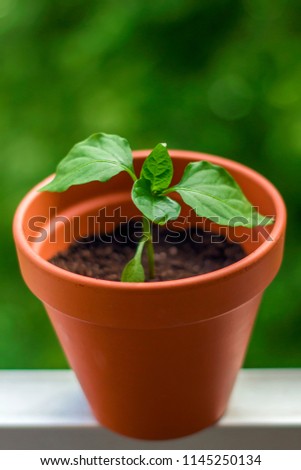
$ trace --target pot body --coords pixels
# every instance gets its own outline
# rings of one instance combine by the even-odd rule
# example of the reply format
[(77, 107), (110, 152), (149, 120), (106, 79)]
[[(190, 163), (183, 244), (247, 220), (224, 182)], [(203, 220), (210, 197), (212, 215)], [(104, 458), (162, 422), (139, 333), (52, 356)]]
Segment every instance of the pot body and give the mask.
[[(285, 226), (285, 207), (277, 190), (264, 178), (246, 167), (228, 160), (191, 152), (173, 151), (175, 181), (179, 180), (187, 162), (205, 159), (222, 165), (231, 172), (255, 206), (263, 213), (276, 216), (276, 223), (268, 229), (264, 227), (253, 230), (224, 228), (226, 235), (243, 243), (248, 255), (241, 261), (215, 272), (182, 280), (140, 284), (131, 284), (97, 280), (69, 273), (47, 262), (50, 257), (81, 235), (91, 233), (99, 209), (105, 208), (106, 214), (99, 218), (100, 230), (104, 229), (104, 218), (115, 226), (122, 218), (138, 215), (129, 198), (131, 183), (126, 175), (120, 175), (106, 184), (95, 183), (74, 187), (62, 194), (30, 192), (21, 203), (15, 216), (14, 231), (21, 271), (28, 286), (44, 304), (70, 364), (78, 378), (96, 417), (105, 426), (127, 436), (148, 439), (165, 439), (183, 436), (199, 430), (215, 422), (224, 412), (238, 371), (242, 364), (262, 294), (277, 272), (281, 264)], [(135, 152), (135, 164), (139, 171), (147, 152)], [(43, 224), (45, 232), (37, 228), (37, 216)], [(187, 220), (188, 208), (184, 206), (182, 216)]]
[[(169, 439), (193, 433), (213, 423), (223, 414), (238, 371), (241, 366), (261, 296), (260, 295), (240, 307), (222, 315), (196, 323), (171, 328), (151, 329), (128, 329), (110, 328), (85, 322), (66, 315), (48, 306), (46, 308), (71, 366), (75, 371), (95, 415), (103, 425), (124, 435), (147, 439)], [(195, 307), (188, 300), (186, 308)], [(141, 315), (147, 314), (142, 306)], [(176, 308), (173, 304), (165, 308)]]

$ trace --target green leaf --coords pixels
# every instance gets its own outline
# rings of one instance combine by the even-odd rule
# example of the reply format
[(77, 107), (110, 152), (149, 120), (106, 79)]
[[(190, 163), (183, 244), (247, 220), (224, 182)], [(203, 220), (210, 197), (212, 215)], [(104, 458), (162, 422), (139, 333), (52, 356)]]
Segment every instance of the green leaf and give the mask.
[(141, 172), (140, 177), (149, 180), (151, 183), (151, 188), (152, 192), (158, 192), (168, 188), (171, 182), (173, 174), (173, 166), (171, 158), (168, 152), (165, 144), (159, 143), (153, 150), (144, 162)]
[(169, 220), (178, 218), (180, 213), (181, 207), (177, 202), (165, 196), (153, 194), (151, 190), (151, 181), (141, 178), (134, 183), (132, 191), (132, 198), (137, 208), (149, 219), (157, 224), (164, 225)]
[(111, 135), (102, 133), (92, 135), (85, 140), (76, 144), (62, 161), (58, 165), (55, 178), (47, 185), (42, 188), (41, 191), (50, 191), (59, 192), (67, 190), (70, 186), (82, 184), (94, 181), (105, 182), (122, 171), (126, 171), (135, 179), (136, 179), (133, 167), (132, 151), (127, 140), (115, 135)]
[(185, 169), (182, 179), (177, 185), (169, 189), (168, 192), (176, 191), (180, 194), (186, 204), (192, 207), (199, 216), (208, 218), (219, 224), (223, 225), (253, 227), (257, 225), (268, 225), (273, 223), (273, 219), (263, 216), (255, 211), (232, 176), (223, 168), (205, 161), (189, 163)]
[(144, 246), (148, 239), (144, 238), (139, 242), (135, 256), (127, 263), (123, 270), (121, 278), (121, 282), (144, 282), (145, 278), (144, 268), (141, 262), (142, 254)]

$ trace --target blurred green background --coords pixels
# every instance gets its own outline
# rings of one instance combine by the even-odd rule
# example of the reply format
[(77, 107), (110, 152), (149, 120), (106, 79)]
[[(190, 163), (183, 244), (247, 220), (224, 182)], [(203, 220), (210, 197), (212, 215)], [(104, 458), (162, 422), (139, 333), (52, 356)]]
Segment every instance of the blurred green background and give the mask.
[(97, 131), (119, 134), (128, 138), (133, 148), (149, 148), (161, 141), (168, 142), (169, 147), (198, 150), (229, 157), (247, 164), (267, 176), (281, 191), (288, 205), (289, 221), (285, 258), (281, 272), (266, 292), (245, 363), (247, 367), (301, 367), (301, 299), (300, 295), (301, 261), (300, 241), (301, 217), (300, 179), (301, 171), (301, 18), (300, 0), (164, 0), (27, 0), (0, 0), (0, 106), (1, 158), (0, 185), (1, 190), (0, 337), (0, 368), (59, 368), (67, 365), (42, 306), (26, 288), (19, 273), (11, 232), (12, 216), (19, 201), (32, 186), (54, 170), (57, 163), (74, 143)]

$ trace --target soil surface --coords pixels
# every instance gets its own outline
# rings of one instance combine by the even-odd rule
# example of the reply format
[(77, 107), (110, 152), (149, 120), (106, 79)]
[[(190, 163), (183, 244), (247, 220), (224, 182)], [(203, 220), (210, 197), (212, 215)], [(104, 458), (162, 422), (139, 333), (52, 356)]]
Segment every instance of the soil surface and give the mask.
[[(245, 257), (246, 255), (241, 245), (227, 241), (222, 237), (210, 232), (204, 232), (199, 229), (191, 229), (187, 231), (177, 231), (155, 226), (153, 230), (155, 257), (156, 278), (149, 281), (147, 265), (146, 250), (144, 250), (143, 259), (147, 282), (181, 279), (214, 271), (232, 264)], [(134, 255), (141, 231), (141, 223), (137, 221), (129, 224), (122, 224), (111, 234), (91, 237), (82, 239), (69, 247), (66, 251), (60, 252), (48, 261), (61, 268), (74, 273), (94, 278), (115, 281), (119, 281), (124, 266)]]

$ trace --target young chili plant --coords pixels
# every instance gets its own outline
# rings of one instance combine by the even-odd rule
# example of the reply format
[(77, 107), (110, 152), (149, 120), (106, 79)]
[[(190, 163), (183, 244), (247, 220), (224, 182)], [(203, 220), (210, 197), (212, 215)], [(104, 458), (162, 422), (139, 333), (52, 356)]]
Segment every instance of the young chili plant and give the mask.
[(145, 248), (147, 252), (149, 275), (150, 279), (155, 277), (154, 250), (152, 240), (152, 223), (163, 225), (170, 220), (178, 219), (181, 209), (180, 204), (170, 197), (170, 193), (178, 193), (186, 204), (192, 208), (198, 216), (205, 217), (223, 225), (253, 227), (260, 225), (268, 225), (273, 223), (273, 219), (262, 215), (255, 210), (231, 175), (223, 168), (205, 161), (188, 163), (181, 179), (176, 185), (170, 187), (173, 175), (173, 164), (166, 145), (161, 143), (156, 146), (144, 161), (139, 177), (135, 173), (131, 148), (127, 140), (118, 136), (102, 133), (92, 135), (85, 140), (76, 144), (59, 164), (57, 168), (55, 178), (39, 191), (63, 192), (73, 185), (85, 184), (94, 181), (105, 182), (123, 171), (127, 172), (133, 181), (131, 196), (134, 203), (142, 214), (143, 234), (138, 244), (135, 256), (125, 266), (122, 274), (121, 281), (126, 282), (144, 282), (145, 274), (141, 259)]

